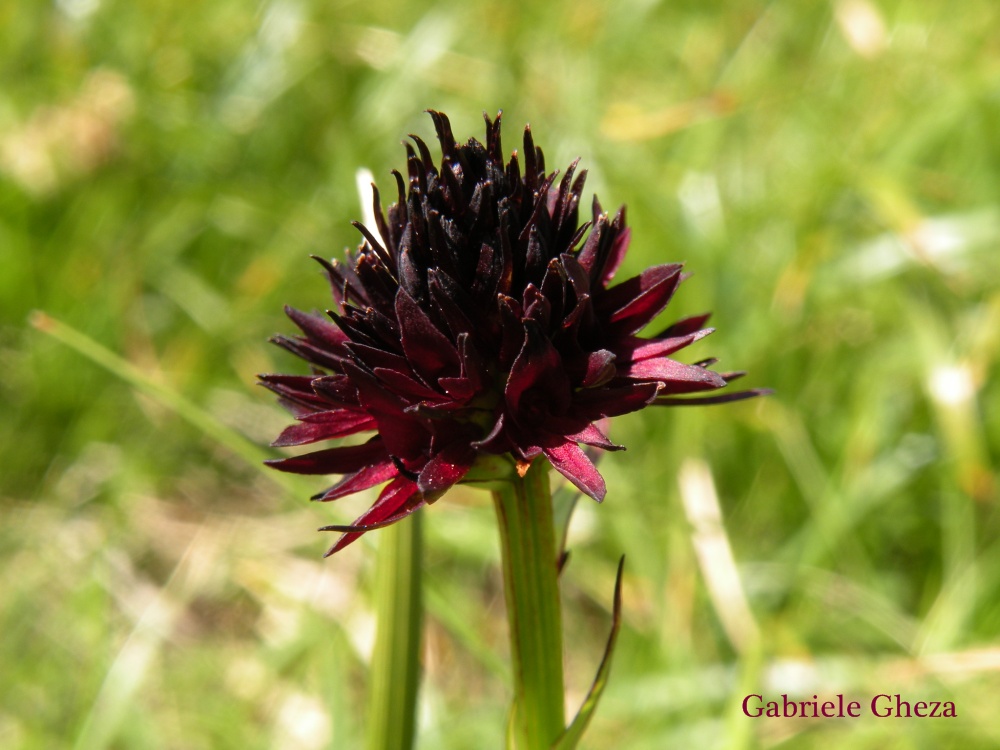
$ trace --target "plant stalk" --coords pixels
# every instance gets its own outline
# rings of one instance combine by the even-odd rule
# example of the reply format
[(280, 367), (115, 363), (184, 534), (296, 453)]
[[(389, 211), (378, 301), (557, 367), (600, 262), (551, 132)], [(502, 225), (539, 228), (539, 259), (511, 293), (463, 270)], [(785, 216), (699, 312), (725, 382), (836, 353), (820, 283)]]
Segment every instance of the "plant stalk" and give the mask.
[(421, 576), (421, 513), (415, 514), (379, 532), (376, 590), (377, 623), (375, 647), (371, 665), (367, 729), (367, 750), (412, 750), (416, 734), (416, 708), (419, 683), (422, 617)]
[(509, 482), (501, 483), (493, 493), (500, 527), (505, 596), (509, 625), (514, 682), (513, 731), (517, 750), (548, 750), (565, 729), (561, 618), (553, 511), (547, 461), (540, 459), (534, 462), (523, 478), (515, 475)]

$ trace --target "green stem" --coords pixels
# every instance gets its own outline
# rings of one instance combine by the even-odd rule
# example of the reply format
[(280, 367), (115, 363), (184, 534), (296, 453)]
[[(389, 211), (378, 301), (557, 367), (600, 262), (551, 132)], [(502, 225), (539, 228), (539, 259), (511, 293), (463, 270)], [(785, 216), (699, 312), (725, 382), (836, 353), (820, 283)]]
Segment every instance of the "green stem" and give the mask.
[(376, 592), (377, 621), (376, 642), (372, 659), (367, 728), (367, 750), (409, 750), (413, 747), (416, 731), (416, 707), (419, 682), (422, 612), (421, 589), (421, 514), (417, 513), (379, 532)]
[(514, 715), (514, 731), (518, 750), (548, 750), (565, 729), (561, 620), (553, 513), (547, 461), (540, 459), (535, 461), (523, 478), (515, 475), (511, 481), (502, 483), (493, 492), (501, 533), (505, 596), (508, 615), (515, 686)]

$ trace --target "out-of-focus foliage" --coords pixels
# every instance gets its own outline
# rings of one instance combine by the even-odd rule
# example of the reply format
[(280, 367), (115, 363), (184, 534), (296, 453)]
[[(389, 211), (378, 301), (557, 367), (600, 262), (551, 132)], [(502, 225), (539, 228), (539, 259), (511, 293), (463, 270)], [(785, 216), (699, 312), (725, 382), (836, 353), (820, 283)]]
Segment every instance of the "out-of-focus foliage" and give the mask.
[[(324, 563), (317, 526), (351, 520), (370, 497), (320, 507), (303, 501), (322, 484), (277, 482), (233, 442), (266, 444), (287, 420), (252, 376), (298, 365), (263, 340), (288, 326), (280, 306), (324, 307), (329, 293), (309, 253), (333, 256), (358, 240), (348, 221), (361, 215), (354, 173), (367, 166), (388, 189), (408, 131), (432, 137), (426, 107), (448, 112), (459, 137), (482, 136), (481, 111), (503, 109), (509, 148), (527, 119), (553, 167), (580, 156), (606, 208), (627, 202), (634, 240), (625, 272), (680, 259), (693, 271), (664, 318), (713, 310), (718, 332), (691, 354), (749, 370), (748, 385), (776, 388), (771, 399), (708, 409), (650, 410), (618, 421), (612, 436), (630, 450), (601, 459), (610, 492), (602, 508), (580, 501), (571, 530), (572, 559), (563, 575), (568, 679), (581, 699), (601, 655), (618, 555), (627, 553), (622, 634), (609, 686), (586, 741), (588, 747), (985, 748), (999, 745), (1000, 520), (994, 463), (1000, 442), (996, 365), (1000, 346), (1000, 10), (992, 0), (834, 0), (828, 3), (565, 0), (547, 3), (274, 0), (266, 3), (59, 0), (0, 6), (0, 537), (0, 746), (7, 748), (314, 748), (358, 746), (371, 637), (371, 547), (378, 534)], [(500, 747), (509, 680), (493, 511), (486, 496), (460, 489), (425, 512), (427, 617), (421, 748)], [(844, 694), (865, 703), (879, 693), (956, 703), (958, 719), (747, 720), (738, 709), (745, 694), (806, 698)], [(141, 390), (26, 322), (38, 308), (129, 362), (152, 387)], [(161, 392), (177, 393), (200, 410), (200, 421), (183, 418)], [(234, 432), (228, 447), (197, 426), (207, 421)], [(724, 526), (711, 521), (713, 476)]]

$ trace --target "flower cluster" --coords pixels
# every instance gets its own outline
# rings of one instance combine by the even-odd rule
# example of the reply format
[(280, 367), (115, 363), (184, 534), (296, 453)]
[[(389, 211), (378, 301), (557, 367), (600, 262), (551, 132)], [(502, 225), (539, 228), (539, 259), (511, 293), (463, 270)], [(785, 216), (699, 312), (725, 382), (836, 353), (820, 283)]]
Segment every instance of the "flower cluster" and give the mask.
[(275, 469), (302, 474), (341, 474), (345, 477), (315, 499), (332, 500), (387, 482), (374, 505), (350, 526), (328, 528), (345, 532), (327, 554), (343, 548), (365, 531), (400, 520), (452, 487), (484, 456), (510, 455), (521, 471), (541, 456), (584, 493), (600, 502), (607, 491), (602, 478), (580, 445), (619, 451), (602, 430), (601, 420), (652, 405), (730, 401), (757, 395), (759, 390), (684, 399), (677, 396), (717, 390), (741, 373), (720, 374), (709, 369), (714, 360), (682, 365), (670, 356), (712, 332), (704, 315), (683, 319), (648, 339), (636, 335), (665, 308), (683, 277), (680, 264), (657, 265), (628, 280), (611, 284), (630, 242), (623, 208), (610, 218), (594, 197), (591, 220), (579, 225), (579, 205), (586, 175), (572, 164), (563, 176), (546, 172), (542, 153), (526, 127), (521, 151), (504, 163), (499, 119), (486, 118), (486, 140), (457, 144), (446, 115), (431, 111), (443, 157), (438, 166), (421, 138), (407, 145), (407, 177), (394, 171), (399, 199), (384, 214), (378, 191), (374, 189), (374, 228), (355, 223), (365, 240), (344, 262), (320, 260), (328, 276), (336, 306), (327, 317), (286, 309), (302, 335), (274, 337), (275, 342), (313, 365), (313, 375), (262, 375), (261, 383), (276, 393), (298, 420), (278, 437), (274, 446), (297, 446), (373, 431), (366, 443), (329, 448), (270, 462)]

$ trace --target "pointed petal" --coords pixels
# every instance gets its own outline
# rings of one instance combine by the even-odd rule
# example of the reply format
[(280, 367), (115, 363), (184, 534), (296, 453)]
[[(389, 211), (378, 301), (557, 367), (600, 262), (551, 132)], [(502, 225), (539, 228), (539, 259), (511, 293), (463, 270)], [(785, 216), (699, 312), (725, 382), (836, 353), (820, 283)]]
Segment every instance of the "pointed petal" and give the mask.
[(600, 286), (605, 287), (610, 283), (622, 262), (630, 244), (631, 229), (624, 226), (624, 218), (625, 210), (623, 206), (612, 222), (611, 227), (617, 232), (600, 270), (597, 280)]
[(537, 324), (531, 320), (525, 320), (523, 325), (525, 333), (524, 343), (511, 369), (505, 389), (505, 397), (510, 410), (515, 416), (521, 409), (523, 396), (528, 390), (533, 391), (533, 403), (545, 399), (551, 402), (551, 412), (559, 413), (565, 409), (571, 395), (570, 383), (563, 369), (560, 356)]
[(699, 315), (688, 317), (676, 322), (657, 335), (656, 339), (687, 335), (702, 328), (711, 316), (711, 312)]
[(624, 446), (612, 443), (602, 430), (594, 424), (590, 424), (583, 430), (575, 434), (567, 436), (567, 439), (576, 442), (610, 451), (616, 451), (625, 450)]
[(406, 356), (414, 370), (427, 382), (432, 382), (441, 376), (458, 374), (459, 368), (458, 353), (453, 343), (436, 327), (428, 316), (410, 295), (401, 288), (396, 297), (396, 314), (401, 330), (402, 343)]
[(338, 374), (330, 376), (323, 376), (310, 379), (310, 384), (317, 397), (321, 397), (322, 401), (327, 404), (327, 408), (332, 404), (348, 407), (360, 407), (357, 388), (347, 375)]
[(665, 357), (646, 359), (623, 366), (618, 371), (618, 377), (631, 380), (658, 381), (670, 384), (681, 383), (697, 385), (699, 390), (724, 387), (726, 382), (718, 373), (696, 365), (686, 365)]
[(692, 405), (708, 405), (733, 402), (773, 394), (774, 390), (767, 388), (760, 388), (710, 396), (685, 398), (675, 398), (665, 397), (654, 400), (651, 405), (677, 406)]
[(281, 471), (302, 474), (344, 474), (358, 471), (366, 467), (388, 460), (388, 454), (381, 438), (377, 436), (366, 443), (354, 446), (344, 446), (322, 450), (290, 458), (267, 460), (264, 464)]
[(397, 476), (399, 471), (391, 461), (386, 462), (367, 467), (347, 476), (326, 491), (312, 498), (322, 502), (329, 502), (366, 489), (382, 483)]
[(325, 554), (325, 557), (334, 554), (353, 542), (367, 531), (387, 526), (400, 520), (424, 505), (425, 501), (418, 492), (416, 484), (402, 477), (397, 477), (382, 490), (378, 499), (371, 508), (354, 521), (350, 526), (329, 526), (319, 529), (345, 532)]
[(680, 282), (681, 265), (677, 264), (665, 264), (647, 269), (637, 276), (615, 286), (594, 298), (595, 305), (600, 314), (607, 317), (613, 329), (632, 334), (640, 330), (665, 308)]
[(583, 492), (598, 502), (604, 499), (606, 492), (606, 486), (603, 478), (583, 451), (573, 442), (568, 442), (553, 448), (543, 448), (543, 452), (555, 468)]
[(470, 446), (468, 440), (461, 440), (453, 443), (433, 457), (420, 472), (418, 480), (418, 487), (425, 496), (434, 496), (446, 490), (459, 481), (469, 470), (476, 457), (476, 452)]
[(387, 451), (392, 455), (408, 458), (412, 458), (421, 454), (428, 441), (427, 431), (416, 418), (404, 412), (407, 404), (380, 384), (374, 375), (351, 363), (345, 363), (345, 370), (358, 389), (359, 399), (366, 410), (375, 417), (379, 424), (380, 434), (385, 443)]
[(575, 394), (571, 414), (590, 422), (603, 418), (617, 416), (636, 411), (651, 403), (660, 389), (659, 383), (639, 383), (619, 387), (609, 388), (587, 389), (579, 391)]
[(270, 342), (275, 344), (298, 357), (320, 368), (336, 372), (340, 371), (342, 362), (347, 352), (343, 350), (335, 352), (316, 344), (304, 337), (292, 337), (279, 334), (270, 338)]
[(322, 317), (305, 313), (289, 306), (285, 306), (285, 314), (313, 341), (322, 344), (335, 350), (348, 341), (347, 337), (341, 329), (328, 320)]
[(377, 423), (368, 413), (344, 410), (338, 410), (300, 416), (300, 423), (287, 427), (271, 445), (275, 447), (285, 447), (302, 445), (328, 439), (343, 437), (363, 431), (376, 429)]
[(588, 354), (586, 364), (586, 372), (581, 382), (581, 386), (585, 388), (596, 387), (607, 383), (616, 376), (617, 369), (615, 364), (616, 356), (611, 352), (602, 348), (602, 350)]
[(630, 337), (615, 345), (614, 352), (625, 362), (636, 361), (669, 355), (713, 333), (715, 329), (707, 328), (684, 335), (665, 338), (645, 339), (634, 337)]
[(266, 374), (258, 375), (259, 384), (278, 395), (284, 405), (297, 416), (304, 414), (328, 409), (330, 404), (313, 391), (312, 383), (316, 379), (312, 376), (301, 376)]

